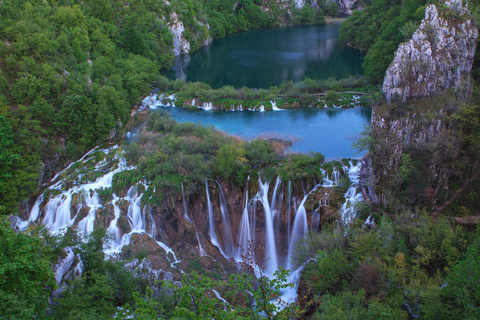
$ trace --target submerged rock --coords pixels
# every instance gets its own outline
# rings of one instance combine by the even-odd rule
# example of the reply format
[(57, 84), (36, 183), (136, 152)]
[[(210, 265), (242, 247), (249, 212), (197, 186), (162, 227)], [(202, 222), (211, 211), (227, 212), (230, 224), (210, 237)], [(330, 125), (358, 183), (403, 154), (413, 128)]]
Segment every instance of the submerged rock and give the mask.
[(435, 5), (428, 5), (425, 11), (425, 17), (419, 27), (408, 42), (401, 44), (395, 54), (394, 60), (386, 71), (383, 87), (383, 91), (386, 97), (390, 101), (396, 96), (404, 100), (411, 98), (419, 98), (432, 95), (450, 88), (468, 87), (470, 82), (470, 73), (473, 63), (478, 35), (478, 31), (467, 8), (463, 7), (459, 0), (445, 1), (445, 5), (441, 7), (440, 14)]

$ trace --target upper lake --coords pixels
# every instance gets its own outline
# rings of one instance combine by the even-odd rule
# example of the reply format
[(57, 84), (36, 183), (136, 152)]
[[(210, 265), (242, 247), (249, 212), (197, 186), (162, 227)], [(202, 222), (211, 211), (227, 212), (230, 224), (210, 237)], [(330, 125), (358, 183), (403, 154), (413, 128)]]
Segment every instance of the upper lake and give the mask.
[(190, 55), (177, 57), (173, 68), (169, 75), (172, 78), (183, 78), (188, 81), (199, 81), (207, 83), (214, 88), (230, 85), (239, 88), (245, 86), (252, 88), (268, 88), (288, 80), (298, 82), (307, 77), (314, 79), (343, 78), (362, 73), (363, 54), (338, 42), (339, 30), (339, 25), (325, 25), (323, 26), (308, 26), (262, 30), (258, 30), (235, 34), (216, 41)]

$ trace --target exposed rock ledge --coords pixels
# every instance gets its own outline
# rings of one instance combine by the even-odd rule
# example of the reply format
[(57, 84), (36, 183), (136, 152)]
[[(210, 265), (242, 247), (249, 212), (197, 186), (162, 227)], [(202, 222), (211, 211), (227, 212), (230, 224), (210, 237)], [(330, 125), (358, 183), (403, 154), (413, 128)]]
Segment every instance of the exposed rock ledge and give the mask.
[(436, 5), (429, 5), (425, 11), (425, 17), (417, 30), (409, 41), (400, 45), (391, 64), (387, 70), (383, 85), (383, 91), (389, 101), (397, 95), (404, 100), (411, 98), (419, 98), (432, 95), (450, 88), (458, 88), (462, 86), (468, 86), (470, 81), (470, 72), (472, 67), (478, 35), (478, 31), (467, 9), (461, 6), (461, 0), (445, 1), (446, 8), (444, 16), (439, 16)]

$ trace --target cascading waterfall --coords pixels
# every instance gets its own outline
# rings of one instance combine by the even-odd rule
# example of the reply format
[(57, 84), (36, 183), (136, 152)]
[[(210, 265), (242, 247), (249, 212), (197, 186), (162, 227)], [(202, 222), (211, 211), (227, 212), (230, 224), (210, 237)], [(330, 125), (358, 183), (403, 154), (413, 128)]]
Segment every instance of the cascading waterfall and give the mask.
[(288, 184), (287, 196), (288, 200), (287, 215), (287, 243), (290, 243), (290, 239), (291, 223), (291, 181), (289, 181)]
[(218, 239), (216, 235), (215, 228), (212, 206), (209, 193), (208, 180), (205, 181), (206, 188), (207, 206), (209, 221), (209, 233), (211, 241), (215, 246), (219, 247)]
[[(275, 234), (280, 234), (281, 209), (283, 198), (283, 193), (281, 189), (279, 193), (279, 188), (282, 189), (281, 186), (281, 181), (282, 183), (280, 176), (278, 176), (276, 180), (271, 203), (270, 207), (271, 207), (274, 226), (274, 230)], [(279, 238), (276, 239), (279, 240)]]
[(247, 260), (250, 257), (247, 257), (249, 251), (248, 250), (249, 245), (252, 241), (250, 229), (249, 213), (248, 207), (249, 209), (248, 198), (248, 186), (245, 191), (245, 196), (246, 198), (245, 205), (241, 219), (238, 234), (238, 247), (236, 251), (235, 258), (238, 261), (242, 260), (244, 256)]
[(86, 206), (90, 208), (87, 216), (78, 223), (78, 227), (82, 234), (88, 234), (92, 232), (94, 227), (95, 216), (95, 212), (99, 209), (103, 207), (100, 202), (97, 192), (94, 190), (86, 193), (84, 199)]
[(53, 234), (59, 234), (61, 231), (70, 226), (74, 223), (76, 216), (73, 218), (71, 218), (70, 206), (71, 206), (72, 195), (67, 193), (68, 194), (62, 194), (55, 197), (46, 205), (44, 209), (46, 213), (44, 218), (43, 223), (48, 230)]
[(112, 203), (114, 208), (114, 212), (115, 218), (111, 221), (107, 230), (113, 237), (112, 241), (108, 244), (105, 250), (106, 255), (112, 255), (120, 252), (122, 247), (130, 242), (130, 235), (124, 235), (122, 238), (120, 230), (117, 225), (118, 220), (120, 216), (120, 210), (117, 204), (119, 199), (115, 194)]
[(305, 195), (300, 204), (296, 213), (288, 249), (287, 269), (292, 270), (292, 265), (291, 256), (293, 252), (292, 252), (296, 244), (305, 237), (308, 231), (308, 224), (306, 211), (305, 207), (305, 203), (309, 195), (317, 189), (319, 185), (317, 185), (307, 194)]
[[(329, 179), (328, 173), (329, 172), (324, 169), (320, 169), (321, 172), (324, 177), (323, 179), (322, 186), (327, 188), (330, 187), (338, 186), (338, 185), (340, 178), (340, 170), (339, 172), (335, 166), (332, 171), (331, 177)], [(349, 170), (345, 171), (346, 172)]]
[(215, 245), (220, 251), (223, 256), (228, 259), (229, 258), (225, 253), (222, 248), (218, 240), (215, 230), (215, 224), (213, 214), (213, 210), (210, 197), (208, 185), (208, 181), (206, 178), (206, 189), (207, 203), (207, 207), (209, 219), (209, 231), (210, 239), (213, 245)]
[(185, 195), (184, 190), (183, 183), (181, 183), (182, 197), (183, 204), (184, 208), (184, 212), (185, 218), (187, 222), (192, 223), (192, 222), (188, 215), (187, 211), (187, 207)]
[[(81, 175), (74, 181), (75, 185), (67, 190), (61, 191), (64, 180), (60, 180), (47, 189), (55, 195), (45, 200), (45, 193), (40, 195), (30, 212), (27, 221), (21, 222), (20, 227), (23, 229), (43, 216), (42, 222), (51, 234), (60, 234), (67, 228), (73, 226), (77, 220), (77, 228), (82, 235), (87, 235), (92, 232), (94, 228), (97, 210), (103, 208), (97, 189), (111, 189), (113, 176), (119, 172), (134, 169), (134, 167), (128, 167), (124, 158), (117, 153), (110, 160), (118, 160), (117, 166), (113, 165), (114, 169), (99, 177), (93, 182), (81, 184), (77, 182)], [(156, 226), (151, 211), (145, 207), (143, 211), (140, 206), (142, 194), (138, 195), (138, 188), (134, 186), (128, 190), (126, 197), (121, 198), (112, 193), (112, 202), (114, 213), (114, 217), (106, 230), (112, 235), (112, 240), (104, 244), (104, 251), (106, 255), (112, 255), (121, 252), (122, 247), (129, 244), (132, 233), (147, 233), (168, 253), (172, 253), (175, 263), (178, 261), (173, 251), (163, 243), (156, 240)], [(121, 200), (129, 203), (127, 218), (131, 231), (122, 235), (117, 223), (121, 215), (119, 204)], [(98, 150), (98, 148), (92, 149), (79, 160), (71, 164), (50, 181), (54, 181), (76, 163), (90, 161), (93, 157), (86, 159), (86, 157), (96, 151), (102, 152), (106, 155), (119, 148), (114, 146), (109, 149)], [(105, 159), (95, 165), (94, 171), (102, 171), (109, 162)], [(83, 209), (88, 208), (88, 214), (78, 222), (78, 213)], [(41, 206), (45, 201), (47, 202), (41, 211)]]
[(37, 220), (39, 216), (40, 212), (40, 204), (43, 202), (44, 198), (44, 194), (42, 194), (37, 198), (36, 202), (30, 212), (29, 217), (26, 221), (22, 221), (19, 225), (19, 228), (22, 230), (26, 229), (27, 226), (31, 223)]
[(202, 246), (197, 232), (196, 231), (196, 235), (199, 246), (199, 253), (201, 257), (206, 256), (207, 256), (207, 255), (204, 250)]
[(361, 166), (361, 162), (358, 162), (356, 166), (350, 163), (350, 167), (348, 171), (348, 176), (351, 182), (351, 185), (345, 194), (345, 202), (339, 211), (341, 215), (341, 219), (342, 223), (346, 225), (351, 223), (356, 216), (356, 206), (359, 201), (363, 201), (363, 197), (362, 193), (357, 193), (359, 182)]
[(312, 227), (314, 231), (318, 231), (318, 229), (320, 225), (321, 217), (319, 211), (317, 210), (321, 208), (319, 207), (313, 212), (312, 219)]
[(233, 257), (235, 248), (234, 247), (233, 237), (229, 215), (222, 187), (221, 186), (218, 181), (216, 181), (219, 188), (220, 206), (220, 210), (222, 215), (223, 235), (223, 248), (224, 252), (227, 257)]
[(265, 249), (266, 249), (265, 256), (269, 258), (265, 273), (268, 276), (272, 276), (277, 269), (278, 268), (278, 264), (276, 248), (275, 235), (273, 223), (273, 216), (272, 212), (271, 207), (268, 200), (268, 195), (269, 183), (267, 182), (263, 183), (259, 178), (259, 191), (256, 196), (255, 199), (261, 202), (263, 205), (265, 217), (266, 235), (266, 242)]

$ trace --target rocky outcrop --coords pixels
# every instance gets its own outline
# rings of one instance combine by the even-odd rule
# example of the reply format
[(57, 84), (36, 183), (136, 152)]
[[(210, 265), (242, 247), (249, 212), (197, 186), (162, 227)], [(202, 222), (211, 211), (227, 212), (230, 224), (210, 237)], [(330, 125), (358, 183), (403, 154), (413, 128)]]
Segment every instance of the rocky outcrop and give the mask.
[(141, 278), (147, 281), (149, 286), (153, 288), (158, 282), (163, 281), (168, 281), (173, 283), (179, 286), (181, 282), (175, 282), (172, 273), (165, 271), (161, 269), (156, 269), (152, 267), (151, 261), (144, 259), (140, 261), (136, 258), (131, 261), (125, 264), (125, 267), (133, 273), (136, 276)]
[(305, 5), (306, 1), (304, 0), (297, 0), (293, 1), (295, 2), (295, 7), (299, 8), (303, 8)]
[[(337, 4), (338, 8), (340, 14), (351, 14), (355, 8), (355, 6), (357, 2), (357, 0), (327, 0), (326, 2), (327, 6), (330, 2), (334, 2)], [(319, 1), (317, 0), (312, 0), (310, 4), (307, 3), (306, 0), (296, 0), (294, 1), (296, 9), (297, 8), (302, 8), (306, 5), (312, 5), (310, 6), (314, 7), (315, 9), (319, 8)]]
[(344, 14), (351, 14), (355, 8), (357, 1), (358, 0), (335, 0), (336, 4), (337, 3), (339, 11), (339, 13)]
[(58, 263), (53, 266), (53, 270), (55, 275), (55, 279), (58, 286), (58, 289), (52, 291), (51, 297), (59, 297), (62, 292), (64, 291), (67, 286), (66, 281), (72, 280), (82, 276), (84, 271), (84, 265), (82, 260), (79, 254), (75, 254), (73, 247), (65, 247), (63, 250), (66, 256), (58, 258)]
[(181, 54), (189, 54), (191, 46), (189, 41), (186, 38), (184, 34), (185, 28), (183, 22), (178, 19), (177, 13), (173, 12), (171, 15), (171, 23), (167, 26), (173, 35), (173, 47), (174, 55), (177, 56)]
[(446, 1), (439, 11), (435, 5), (429, 5), (425, 11), (425, 17), (420, 26), (409, 41), (400, 45), (391, 64), (387, 70), (383, 85), (383, 91), (389, 101), (397, 96), (402, 99), (417, 98), (434, 95), (449, 88), (457, 88), (469, 85), (470, 79), (469, 73), (472, 67), (478, 35), (478, 31), (467, 9), (462, 6), (460, 0), (453, 0), (452, 2)]
[(77, 277), (81, 277), (83, 273), (84, 269), (84, 265), (79, 254), (74, 254), (73, 248), (69, 247), (65, 247), (63, 250), (65, 254), (64, 258), (59, 257), (58, 263), (54, 267), (55, 279), (58, 285), (62, 284), (66, 280), (70, 280)]

